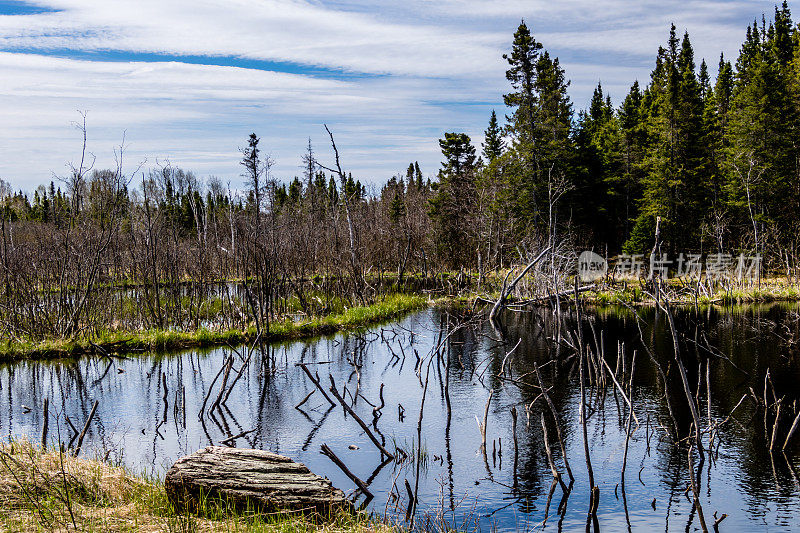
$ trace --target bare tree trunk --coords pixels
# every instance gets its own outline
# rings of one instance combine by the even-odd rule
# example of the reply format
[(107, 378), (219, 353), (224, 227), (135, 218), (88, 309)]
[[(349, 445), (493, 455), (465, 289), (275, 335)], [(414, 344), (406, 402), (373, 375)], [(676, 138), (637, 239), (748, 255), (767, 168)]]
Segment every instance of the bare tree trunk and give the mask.
[(499, 312), (504, 306), (506, 300), (517, 284), (547, 253), (550, 249), (549, 245), (548, 247), (541, 251), (539, 255), (523, 269), (523, 270), (507, 287), (504, 285), (499, 299), (495, 303), (489, 315), (490, 320), (495, 320)]
[(335, 143), (334, 137), (327, 125), (323, 125), (329, 135), (334, 152), (335, 158), (336, 170), (320, 165), (327, 170), (334, 172), (338, 175), (341, 184), (343, 201), (348, 229), (351, 266), (353, 278), (357, 295), (363, 300), (363, 287), (364, 281), (359, 262), (356, 244), (356, 237), (350, 210), (350, 200), (347, 193), (346, 186), (346, 177), (344, 172), (341, 167), (339, 153)]

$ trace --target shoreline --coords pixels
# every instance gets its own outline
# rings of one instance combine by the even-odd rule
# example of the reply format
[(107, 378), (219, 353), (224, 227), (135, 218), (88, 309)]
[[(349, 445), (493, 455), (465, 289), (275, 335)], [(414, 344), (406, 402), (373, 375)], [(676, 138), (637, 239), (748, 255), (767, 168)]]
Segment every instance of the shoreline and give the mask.
[[(232, 344), (242, 344), (256, 339), (257, 332), (254, 326), (244, 330), (234, 329), (218, 331), (201, 329), (195, 331), (153, 330), (113, 332), (100, 338), (49, 340), (27, 343), (10, 341), (0, 344), (0, 363), (11, 363), (26, 360), (50, 360), (72, 358), (88, 355), (102, 355), (110, 357), (139, 352), (161, 352), (197, 348), (207, 348)], [(369, 306), (357, 306), (340, 313), (310, 319), (306, 321), (280, 320), (269, 324), (269, 334), (262, 336), (265, 343), (271, 343), (305, 339), (365, 327), (401, 316), (410, 312), (428, 307), (435, 302), (427, 296), (416, 294), (391, 294)]]
[[(728, 306), (800, 301), (800, 285), (791, 282), (785, 277), (779, 278), (766, 278), (758, 285), (720, 287), (713, 290), (705, 286), (695, 286), (665, 283), (662, 288), (670, 305), (678, 306), (715, 305), (724, 307)], [(607, 283), (594, 290), (585, 292), (585, 302), (597, 305), (631, 305), (635, 307), (655, 306), (655, 301), (650, 294), (643, 292), (644, 283), (640, 280), (614, 282), (622, 287), (617, 289)]]
[[(164, 352), (242, 344), (255, 340), (258, 332), (252, 326), (247, 329), (214, 330), (203, 328), (193, 331), (164, 330), (116, 331), (95, 338), (67, 339), (51, 339), (39, 341), (7, 341), (0, 344), (0, 363), (11, 363), (29, 360), (51, 360), (75, 358), (87, 355), (114, 357), (145, 352)], [(471, 305), (490, 302), (485, 296), (497, 298), (497, 293), (460, 295), (446, 297), (412, 293), (397, 293), (384, 296), (369, 306), (356, 306), (339, 313), (297, 321), (286, 318), (269, 324), (269, 334), (263, 336), (263, 342), (273, 343), (308, 339), (366, 327), (402, 316), (408, 313), (445, 302)], [(710, 305), (722, 307), (785, 302), (800, 302), (800, 286), (781, 277), (764, 279), (760, 286), (719, 288), (713, 291), (706, 288), (702, 291), (687, 285), (665, 284), (669, 304), (677, 307)], [(643, 281), (636, 279), (603, 283), (595, 289), (582, 292), (580, 299), (585, 305), (648, 307), (655, 306), (655, 301), (643, 289)], [(549, 305), (548, 297), (531, 300), (508, 298), (508, 305)], [(571, 300), (572, 294), (564, 294), (565, 300)]]
[(400, 529), (367, 513), (355, 513), (342, 509), (323, 517), (287, 511), (268, 514), (239, 510), (225, 502), (210, 501), (197, 513), (189, 513), (176, 509), (168, 498), (163, 481), (148, 475), (138, 474), (99, 458), (83, 458), (51, 448), (44, 448), (25, 439), (11, 439), (0, 444), (0, 498), (4, 503), (0, 518), (0, 529), (12, 531), (67, 531), (71, 529), (82, 531), (243, 531), (311, 533), (322, 529), (347, 533), (392, 533)]

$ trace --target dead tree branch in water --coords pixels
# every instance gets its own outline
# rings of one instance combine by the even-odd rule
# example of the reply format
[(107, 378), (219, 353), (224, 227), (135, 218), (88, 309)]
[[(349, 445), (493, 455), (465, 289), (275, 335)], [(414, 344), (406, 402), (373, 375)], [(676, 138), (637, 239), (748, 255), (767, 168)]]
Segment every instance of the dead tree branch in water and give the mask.
[[(510, 285), (506, 286), (505, 281), (500, 296), (494, 305), (489, 315), (490, 320), (495, 321), (498, 314), (505, 305), (507, 299), (521, 279), (548, 253), (551, 247), (549, 246), (540, 252), (538, 256), (526, 266), (520, 274), (512, 281)], [(507, 280), (511, 272), (506, 277)]]
[(329, 376), (331, 383), (330, 391), (343, 407), (347, 413), (351, 415), (361, 428), (362, 428), (373, 443), (386, 457), (393, 459), (395, 456), (386, 449), (375, 436), (369, 428), (363, 421), (347, 403), (337, 390), (335, 382), (332, 376)]
[(322, 444), (320, 453), (330, 458), (351, 481), (353, 481), (364, 494), (368, 502), (375, 497), (368, 488), (364, 481), (363, 481), (350, 471), (347, 467), (326, 444)]
[(687, 375), (686, 370), (681, 358), (679, 340), (669, 304), (666, 300), (662, 303), (656, 302), (666, 313), (672, 336), (674, 353), (674, 359), (678, 368), (680, 377), (693, 420), (696, 446), (701, 459), (705, 459), (700, 435), (700, 420), (697, 406), (693, 397)]

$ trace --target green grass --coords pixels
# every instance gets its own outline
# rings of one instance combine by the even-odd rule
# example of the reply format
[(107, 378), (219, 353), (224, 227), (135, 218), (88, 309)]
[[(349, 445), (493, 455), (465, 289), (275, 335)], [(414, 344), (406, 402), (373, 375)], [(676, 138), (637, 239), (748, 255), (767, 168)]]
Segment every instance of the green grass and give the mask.
[[(726, 306), (751, 303), (764, 303), (784, 301), (800, 301), (800, 287), (783, 278), (771, 278), (762, 280), (762, 284), (741, 286), (732, 285), (728, 287), (712, 287), (713, 292), (707, 293), (699, 293), (696, 299), (692, 287), (683, 287), (672, 281), (666, 282), (663, 289), (667, 292), (670, 303), (674, 305), (721, 305)], [(588, 303), (602, 305), (626, 304), (631, 305), (655, 305), (653, 299), (644, 292), (644, 284), (639, 280), (630, 280), (622, 287), (604, 286), (594, 291), (585, 292), (581, 298)]]
[[(111, 353), (121, 353), (137, 351), (159, 351), (241, 344), (255, 339), (257, 335), (255, 326), (242, 330), (211, 330), (202, 328), (194, 331), (164, 330), (120, 331), (108, 332), (93, 338), (69, 339), (50, 339), (36, 342), (7, 340), (0, 345), (0, 361), (72, 357), (90, 353), (94, 350), (92, 343)], [(371, 305), (354, 307), (323, 317), (296, 321), (288, 319), (270, 323), (269, 333), (262, 336), (265, 342), (273, 342), (291, 340), (335, 333), (339, 331), (355, 329), (391, 319), (411, 311), (426, 307), (431, 303), (425, 295), (391, 294), (380, 299)]]

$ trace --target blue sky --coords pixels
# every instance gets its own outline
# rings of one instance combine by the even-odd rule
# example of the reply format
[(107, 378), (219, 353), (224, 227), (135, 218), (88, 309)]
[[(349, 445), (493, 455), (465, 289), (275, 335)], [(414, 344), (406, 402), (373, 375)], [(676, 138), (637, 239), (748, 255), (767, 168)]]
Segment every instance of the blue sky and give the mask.
[(125, 167), (130, 170), (168, 164), (193, 170), (201, 177), (216, 175), (236, 188), (241, 184), (238, 149), (253, 130), (275, 162), (274, 175), (284, 180), (300, 173), (301, 157), (310, 136), (320, 161), (330, 165), (331, 154), (322, 124), (326, 122), (335, 134), (345, 168), (366, 183), (381, 183), (417, 159), (426, 175), (434, 175), (440, 161), (437, 140), (446, 131), (466, 131), (479, 144), (492, 108), (503, 116), (502, 94), (507, 90), (502, 54), (509, 49), (515, 27), (523, 17), (539, 40), (565, 67), (575, 108), (584, 108), (598, 80), (617, 103), (636, 78), (646, 83), (658, 46), (665, 42), (671, 21), (690, 33), (698, 62), (705, 57), (714, 72), (721, 51), (734, 60), (748, 23), (774, 11), (774, 2), (734, 1), (510, 0), (409, 0), (401, 2), (282, 0), (33, 0), (26, 2), (0, 1), (0, 178), (26, 191), (67, 173), (67, 163), (80, 157), (81, 139), (73, 124), (86, 111), (90, 151), (97, 157), (96, 168), (114, 167), (114, 150), (125, 137)]

